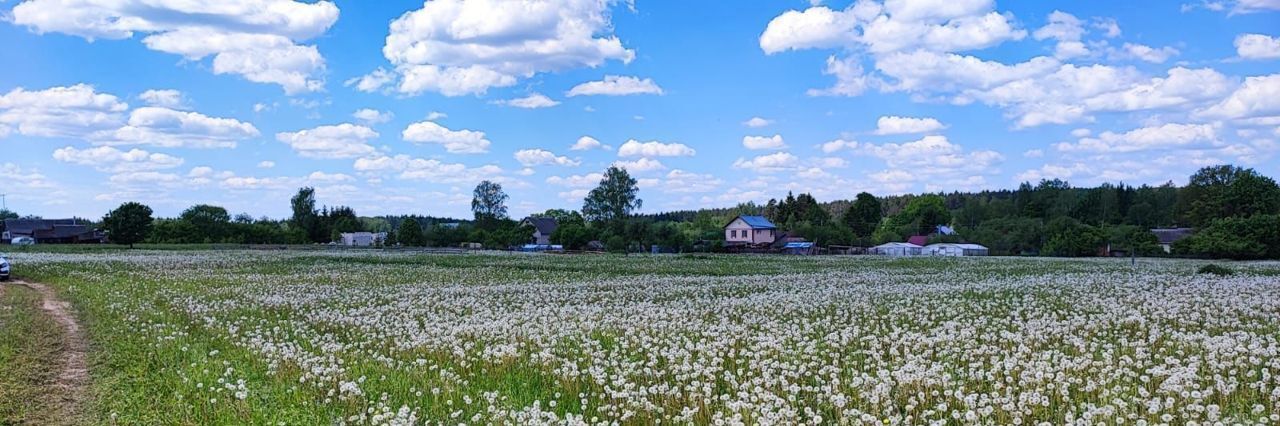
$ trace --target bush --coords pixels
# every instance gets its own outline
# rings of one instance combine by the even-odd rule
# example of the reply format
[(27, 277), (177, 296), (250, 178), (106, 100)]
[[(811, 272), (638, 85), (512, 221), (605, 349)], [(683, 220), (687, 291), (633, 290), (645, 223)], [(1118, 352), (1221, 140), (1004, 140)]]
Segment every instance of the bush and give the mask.
[(1200, 267), (1197, 272), (1199, 274), (1210, 274), (1218, 276), (1229, 276), (1234, 274), (1234, 271), (1229, 268), (1215, 264), (1211, 264)]

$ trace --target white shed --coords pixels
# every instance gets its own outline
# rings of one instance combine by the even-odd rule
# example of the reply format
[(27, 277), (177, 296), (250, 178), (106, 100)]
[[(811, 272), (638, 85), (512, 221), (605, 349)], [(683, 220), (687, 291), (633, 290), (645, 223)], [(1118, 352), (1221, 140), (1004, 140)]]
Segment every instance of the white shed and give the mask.
[(957, 243), (937, 243), (925, 246), (921, 251), (922, 255), (936, 256), (987, 256), (989, 252), (988, 248), (979, 244)]
[(880, 245), (871, 248), (868, 253), (889, 256), (917, 256), (921, 254), (922, 246), (910, 243), (902, 242), (892, 242)]

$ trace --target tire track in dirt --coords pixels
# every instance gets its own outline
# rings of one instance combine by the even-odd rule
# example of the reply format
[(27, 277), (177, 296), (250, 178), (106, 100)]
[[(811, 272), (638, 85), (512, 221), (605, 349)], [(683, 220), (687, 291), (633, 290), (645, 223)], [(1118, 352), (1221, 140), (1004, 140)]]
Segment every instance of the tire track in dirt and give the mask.
[(88, 390), (89, 380), (87, 364), (87, 342), (80, 326), (71, 310), (70, 304), (58, 298), (56, 292), (46, 285), (16, 280), (13, 284), (25, 286), (39, 293), (42, 299), (42, 310), (62, 326), (64, 332), (60, 363), (61, 367), (53, 385), (57, 392), (56, 401), (49, 401), (59, 412), (57, 418), (63, 419), (63, 424), (76, 424), (83, 418), (84, 410), (89, 394)]

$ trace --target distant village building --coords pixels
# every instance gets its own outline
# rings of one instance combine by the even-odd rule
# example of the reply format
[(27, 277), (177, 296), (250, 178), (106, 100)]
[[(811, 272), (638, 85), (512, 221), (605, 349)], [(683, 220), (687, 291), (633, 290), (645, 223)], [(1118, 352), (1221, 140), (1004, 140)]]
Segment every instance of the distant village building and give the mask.
[(527, 225), (534, 228), (533, 236), (534, 244), (541, 245), (549, 245), (551, 236), (558, 228), (558, 223), (554, 218), (546, 217), (531, 216), (522, 221), (521, 226)]
[(374, 233), (370, 232), (353, 232), (351, 233), (340, 233), (341, 244), (345, 246), (372, 246), (385, 244), (387, 233), (383, 232)]
[(1171, 253), (1173, 244), (1181, 240), (1191, 236), (1194, 232), (1194, 228), (1159, 228), (1150, 230), (1157, 237), (1158, 243), (1165, 253)]
[(763, 216), (756, 216), (740, 215), (724, 226), (726, 244), (731, 245), (748, 245), (769, 244), (775, 241), (776, 226)]
[(937, 243), (925, 246), (921, 250), (921, 255), (936, 256), (986, 256), (990, 253), (988, 248), (979, 244), (963, 243)]
[(70, 244), (101, 243), (106, 241), (106, 235), (102, 231), (90, 228), (89, 225), (78, 219), (5, 219), (5, 231), (2, 236), (5, 241), (21, 238), (29, 238), (38, 244)]
[(806, 242), (789, 242), (783, 245), (782, 249), (782, 253), (796, 255), (814, 255), (819, 253), (815, 244), (816, 243), (804, 241)]
[(872, 254), (891, 256), (917, 256), (921, 255), (923, 247), (916, 244), (900, 242), (891, 242), (873, 247), (867, 251)]

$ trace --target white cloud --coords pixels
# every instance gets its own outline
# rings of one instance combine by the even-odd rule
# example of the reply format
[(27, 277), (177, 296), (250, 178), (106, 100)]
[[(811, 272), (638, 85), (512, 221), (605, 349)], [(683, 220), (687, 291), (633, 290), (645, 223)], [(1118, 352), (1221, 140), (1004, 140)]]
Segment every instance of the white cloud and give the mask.
[(859, 21), (852, 11), (836, 11), (824, 6), (810, 7), (804, 11), (789, 10), (771, 20), (759, 40), (759, 45), (766, 54), (772, 54), (787, 50), (794, 50), (816, 48), (834, 48), (854, 43), (857, 39), (856, 30)]
[(123, 122), (123, 114), (129, 106), (113, 95), (96, 92), (92, 86), (83, 83), (68, 87), (53, 87), (45, 90), (29, 91), (20, 87), (0, 96), (0, 128), (11, 128), (19, 134), (30, 136), (55, 137), (83, 137), (93, 132), (119, 127)]
[(1103, 31), (1104, 36), (1108, 38), (1114, 38), (1120, 36), (1122, 32), (1117, 22), (1114, 18), (1094, 18), (1091, 26), (1096, 29)]
[(1023, 156), (1027, 158), (1040, 158), (1044, 156), (1043, 150), (1039, 149), (1031, 149), (1033, 150), (1028, 150), (1023, 153)]
[(473, 167), (458, 163), (447, 163), (434, 159), (413, 158), (406, 155), (359, 157), (352, 166), (357, 172), (378, 174), (387, 173), (398, 173), (398, 178), (405, 180), (415, 180), (435, 183), (470, 184), (486, 179), (502, 182), (506, 180), (502, 175), (503, 171), (500, 167), (489, 165)]
[(344, 82), (344, 86), (348, 87), (353, 86), (358, 90), (364, 92), (373, 92), (393, 82), (397, 77), (395, 73), (380, 67), (365, 75), (348, 79)]
[(1240, 57), (1245, 59), (1260, 60), (1280, 58), (1280, 38), (1270, 36), (1262, 34), (1241, 34), (1235, 39), (1234, 43), (1237, 53)]
[(772, 124), (772, 120), (765, 119), (760, 117), (753, 117), (743, 122), (743, 125), (749, 127), (754, 128), (758, 128), (765, 127)]
[(695, 150), (683, 144), (677, 143), (663, 143), (656, 141), (640, 142), (633, 139), (626, 141), (619, 149), (617, 154), (621, 157), (637, 157), (635, 156), (649, 157), (692, 156), (696, 154)]
[(257, 165), (258, 168), (262, 168), (267, 169), (274, 168), (276, 164), (275, 162), (267, 160), (266, 160), (259, 162)]
[(853, 50), (864, 50), (877, 54), (921, 48), (939, 51), (964, 51), (992, 46), (1007, 40), (1020, 40), (1027, 32), (1018, 28), (1011, 22), (1012, 17), (992, 11), (994, 3), (989, 0), (925, 1), (900, 1), (890, 0), (881, 5), (875, 2), (859, 1), (840, 11), (834, 11), (824, 6), (812, 7), (803, 12), (789, 11), (772, 19), (759, 39), (760, 47), (768, 54), (789, 50), (844, 47)]
[(1129, 43), (1124, 43), (1122, 47), (1125, 56), (1135, 58), (1146, 62), (1155, 63), (1162, 63), (1166, 61), (1170, 58), (1180, 53), (1177, 49), (1167, 46), (1159, 48), (1155, 48), (1141, 44)]
[(1196, 113), (1197, 116), (1216, 118), (1236, 119), (1280, 115), (1280, 73), (1263, 76), (1254, 76), (1246, 78), (1245, 83), (1220, 102)]
[[(485, 93), (489, 88), (511, 86), (519, 80), (539, 73), (598, 66), (611, 59), (629, 63), (634, 57), (634, 52), (624, 47), (619, 39), (610, 33), (612, 29), (608, 10), (612, 2), (593, 0), (561, 0), (515, 4), (498, 0), (438, 0), (424, 2), (421, 9), (408, 12), (391, 22), (383, 53), (401, 77), (397, 90), (408, 95), (429, 91), (451, 96)], [(381, 74), (362, 77), (353, 83), (363, 90), (373, 90), (390, 82), (386, 75), (389, 71), (378, 69)]]
[(149, 105), (177, 109), (182, 108), (184, 104), (183, 100), (183, 96), (181, 92), (177, 90), (169, 89), (159, 90), (153, 89), (142, 92), (138, 97)]
[(528, 167), (544, 165), (577, 166), (580, 162), (564, 156), (557, 156), (553, 153), (549, 151), (541, 149), (525, 149), (515, 152), (514, 158), (524, 166)]
[(877, 130), (874, 132), (879, 135), (887, 135), (921, 133), (929, 133), (944, 129), (946, 126), (936, 119), (927, 117), (923, 118), (919, 118), (895, 116), (881, 116), (877, 122)]
[(608, 150), (612, 147), (603, 144), (596, 139), (590, 136), (581, 136), (570, 148), (570, 150), (577, 151), (596, 149)]
[(876, 83), (873, 78), (865, 74), (863, 68), (858, 62), (858, 57), (850, 57), (838, 60), (834, 55), (827, 58), (827, 65), (822, 74), (836, 76), (836, 82), (833, 86), (825, 89), (811, 89), (806, 92), (810, 96), (857, 96)]
[(854, 141), (848, 141), (841, 139), (836, 139), (822, 144), (821, 149), (823, 152), (828, 154), (836, 152), (843, 149), (854, 149), (858, 147), (858, 142)]
[(561, 103), (539, 93), (534, 93), (525, 97), (499, 101), (495, 102), (497, 104), (520, 108), (531, 109), (553, 107)]
[(67, 0), (30, 0), (14, 6), (11, 12), (12, 23), (29, 27), (40, 33), (55, 32), (78, 36), (88, 39), (129, 39), (137, 33), (145, 34), (140, 41), (150, 49), (180, 55), (189, 60), (199, 60), (212, 56), (212, 68), (215, 74), (233, 73), (255, 82), (279, 84), (289, 94), (319, 90), (324, 85), (321, 76), (325, 68), (324, 60), (315, 47), (297, 43), (322, 35), (337, 19), (339, 12), (333, 3), (325, 1), (310, 3), (280, 0), (244, 0), (224, 2), (166, 2)]
[(1274, 0), (1200, 0), (1195, 3), (1184, 3), (1181, 7), (1181, 11), (1184, 13), (1194, 9), (1201, 8), (1212, 11), (1220, 12), (1229, 10), (1229, 15), (1256, 13), (1270, 11), (1280, 10), (1280, 1)]
[(603, 80), (586, 82), (576, 85), (567, 92), (567, 97), (596, 95), (617, 96), (648, 94), (661, 95), (665, 92), (650, 78), (642, 79), (630, 76), (606, 75)]
[(260, 136), (258, 129), (249, 123), (230, 118), (211, 117), (197, 112), (181, 111), (159, 107), (141, 107), (132, 111), (125, 126), (114, 130), (98, 132), (88, 137), (98, 143), (108, 145), (128, 145), (137, 144), (167, 147), (205, 148), (234, 148), (238, 141)]
[(425, 116), (426, 120), (431, 121), (435, 121), (443, 118), (447, 118), (449, 116), (445, 113), (436, 111), (432, 111)]
[[(692, 193), (703, 193), (715, 191), (724, 181), (710, 174), (700, 174), (678, 169), (672, 169), (660, 179), (653, 179), (649, 186), (662, 192), (667, 193), (685, 194)], [(641, 185), (642, 189), (646, 185)]]
[(390, 111), (384, 111), (368, 108), (363, 108), (354, 112), (352, 116), (358, 120), (369, 125), (385, 123), (394, 118), (394, 114)]
[(376, 150), (367, 142), (378, 137), (378, 133), (367, 127), (348, 123), (344, 123), (337, 125), (329, 125), (306, 129), (295, 132), (282, 132), (276, 134), (276, 139), (288, 145), (301, 156), (309, 158), (330, 159), (338, 159), (353, 158), (373, 154)]
[(123, 151), (107, 146), (96, 147), (83, 150), (68, 146), (54, 151), (53, 158), (58, 161), (92, 167), (100, 171), (113, 172), (140, 171), (158, 170), (174, 168), (183, 164), (184, 159), (161, 153), (153, 153), (138, 149)]
[(740, 158), (733, 163), (734, 168), (753, 170), (762, 173), (767, 173), (796, 168), (799, 164), (799, 159), (795, 156), (787, 152), (778, 152), (776, 153), (758, 156), (751, 159)]
[(781, 135), (776, 134), (772, 136), (744, 136), (742, 143), (745, 148), (752, 150), (769, 150), (784, 149), (787, 147)]
[(1157, 126), (1139, 128), (1123, 133), (1103, 132), (1095, 138), (1089, 137), (1082, 138), (1076, 143), (1060, 143), (1054, 146), (1060, 151), (1069, 152), (1096, 152), (1101, 153), (1132, 152), (1162, 149), (1194, 147), (1199, 143), (1217, 143), (1217, 130), (1210, 124), (1181, 124), (1171, 123)]
[(450, 153), (464, 153), (468, 154), (487, 153), (491, 142), (485, 138), (485, 132), (470, 130), (452, 130), (431, 121), (423, 121), (411, 124), (402, 132), (402, 138), (407, 141), (419, 143), (428, 143), (439, 144), (445, 147), (446, 151)]
[(573, 175), (565, 177), (557, 176), (551, 176), (545, 179), (546, 183), (554, 185), (563, 186), (571, 188), (590, 188), (596, 186), (604, 177), (602, 173), (592, 173), (584, 175)]
[(666, 169), (666, 166), (660, 162), (660, 161), (648, 158), (642, 158), (632, 161), (616, 161), (611, 165), (622, 168), (630, 172), (646, 172)]
[(899, 144), (891, 143), (877, 145), (863, 144), (859, 150), (884, 160), (887, 166), (893, 169), (910, 171), (912, 181), (927, 181), (948, 178), (952, 179), (975, 175), (990, 175), (998, 171), (995, 167), (1005, 158), (995, 151), (987, 150), (967, 152), (959, 145), (951, 143), (944, 135), (928, 135), (919, 140)]
[(1066, 59), (1088, 55), (1090, 50), (1080, 41), (1087, 31), (1084, 27), (1082, 21), (1073, 15), (1056, 10), (1049, 15), (1047, 24), (1034, 32), (1033, 36), (1036, 40), (1055, 39), (1057, 43), (1054, 56), (1059, 59)]

